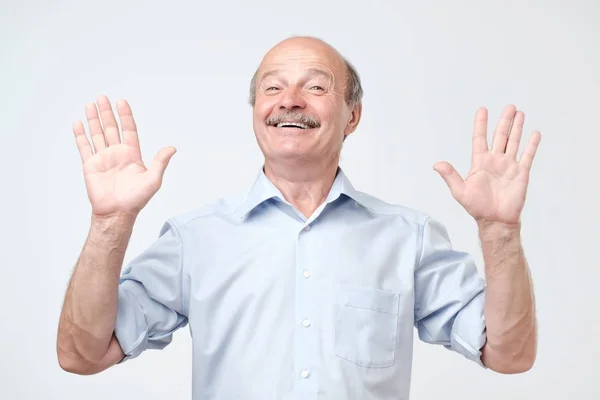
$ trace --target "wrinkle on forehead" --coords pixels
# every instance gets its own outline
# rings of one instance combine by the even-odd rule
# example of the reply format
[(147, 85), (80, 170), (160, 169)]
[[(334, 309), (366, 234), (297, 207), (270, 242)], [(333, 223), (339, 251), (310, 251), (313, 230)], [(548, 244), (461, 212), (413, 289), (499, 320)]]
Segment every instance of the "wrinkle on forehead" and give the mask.
[[(310, 78), (316, 76), (320, 76), (326, 79), (331, 83), (335, 82), (333, 73), (331, 72), (329, 68), (322, 68), (308, 67), (303, 69), (302, 76), (306, 78)], [(264, 71), (260, 77), (260, 81), (264, 81), (266, 79), (270, 77), (277, 77), (282, 74), (282, 70), (276, 68), (274, 69), (269, 69)]]
[(259, 75), (262, 75), (264, 71), (268, 71), (296, 64), (303, 64), (308, 68), (328, 70), (335, 77), (342, 77), (342, 79), (335, 80), (344, 82), (343, 78), (347, 73), (345, 63), (342, 56), (332, 46), (317, 38), (305, 37), (296, 37), (281, 41), (266, 53), (259, 67)]

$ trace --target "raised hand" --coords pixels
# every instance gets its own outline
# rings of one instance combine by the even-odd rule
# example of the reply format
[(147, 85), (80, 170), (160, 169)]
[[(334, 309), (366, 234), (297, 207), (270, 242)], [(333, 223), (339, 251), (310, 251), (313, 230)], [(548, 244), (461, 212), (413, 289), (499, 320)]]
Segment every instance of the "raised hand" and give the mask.
[(123, 100), (119, 100), (116, 104), (122, 131), (122, 137), (109, 100), (104, 95), (97, 98), (97, 104), (91, 103), (86, 105), (85, 110), (93, 146), (86, 135), (82, 121), (76, 121), (73, 125), (73, 130), (82, 161), (85, 183), (94, 216), (107, 216), (123, 214), (137, 214), (161, 187), (165, 169), (177, 149), (171, 146), (160, 149), (147, 169), (142, 160), (137, 130), (130, 106)]
[(524, 113), (510, 105), (505, 107), (500, 120), (494, 132), (491, 149), (488, 149), (487, 134), (488, 114), (486, 108), (480, 108), (476, 114), (473, 136), (472, 162), (470, 171), (464, 180), (449, 162), (437, 162), (433, 168), (439, 173), (448, 186), (453, 196), (477, 222), (498, 222), (509, 225), (517, 225), (525, 202), (531, 167), (542, 136), (538, 130), (533, 132), (519, 160), (517, 158), (524, 122)]

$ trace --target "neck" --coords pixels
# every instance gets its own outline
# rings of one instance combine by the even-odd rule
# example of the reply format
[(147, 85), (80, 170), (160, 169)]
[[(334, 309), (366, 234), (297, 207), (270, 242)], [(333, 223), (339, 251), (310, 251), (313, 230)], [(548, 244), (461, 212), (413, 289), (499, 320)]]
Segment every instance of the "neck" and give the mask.
[(271, 163), (265, 160), (264, 174), (269, 178), (282, 194), (286, 200), (290, 203), (306, 217), (310, 217), (319, 206), (326, 200), (335, 179), (338, 167), (339, 158), (323, 165), (284, 165)]

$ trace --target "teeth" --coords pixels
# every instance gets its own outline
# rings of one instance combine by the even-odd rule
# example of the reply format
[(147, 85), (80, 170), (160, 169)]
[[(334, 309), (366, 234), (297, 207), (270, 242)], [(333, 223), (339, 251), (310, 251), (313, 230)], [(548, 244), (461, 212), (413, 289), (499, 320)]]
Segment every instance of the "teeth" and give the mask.
[(279, 128), (286, 126), (284, 127), (295, 127), (303, 129), (308, 129), (308, 125), (303, 124), (299, 123), (287, 122), (282, 122), (275, 125)]

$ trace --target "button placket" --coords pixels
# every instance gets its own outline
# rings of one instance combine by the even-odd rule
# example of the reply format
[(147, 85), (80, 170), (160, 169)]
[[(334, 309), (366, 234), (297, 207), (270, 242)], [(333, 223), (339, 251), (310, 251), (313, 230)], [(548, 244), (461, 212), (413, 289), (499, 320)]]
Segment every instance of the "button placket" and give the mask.
[(296, 287), (297, 291), (296, 300), (296, 327), (297, 331), (296, 338), (296, 361), (295, 370), (298, 391), (304, 395), (308, 393), (316, 393), (317, 388), (318, 362), (319, 358), (318, 354), (319, 350), (316, 334), (318, 333), (311, 328), (312, 324), (311, 318), (314, 311), (314, 285), (312, 281), (315, 277), (313, 267), (313, 253), (315, 237), (315, 233), (311, 225), (300, 226), (297, 237), (296, 276)]

